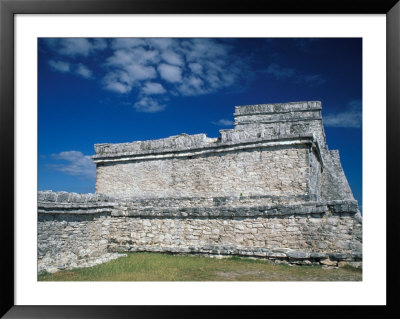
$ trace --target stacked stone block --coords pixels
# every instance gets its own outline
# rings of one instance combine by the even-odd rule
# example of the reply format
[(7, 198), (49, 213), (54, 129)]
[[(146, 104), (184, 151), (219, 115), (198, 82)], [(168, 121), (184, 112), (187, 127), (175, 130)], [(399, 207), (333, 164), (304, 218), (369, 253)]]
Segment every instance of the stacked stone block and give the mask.
[(109, 217), (115, 204), (112, 200), (106, 196), (97, 194), (81, 194), (62, 192), (55, 193), (50, 191), (38, 192), (38, 267), (38, 272), (46, 271), (53, 272), (64, 269), (70, 269), (78, 267), (86, 267), (91, 266), (117, 258), (121, 255), (114, 253), (108, 251), (108, 245), (110, 218)]

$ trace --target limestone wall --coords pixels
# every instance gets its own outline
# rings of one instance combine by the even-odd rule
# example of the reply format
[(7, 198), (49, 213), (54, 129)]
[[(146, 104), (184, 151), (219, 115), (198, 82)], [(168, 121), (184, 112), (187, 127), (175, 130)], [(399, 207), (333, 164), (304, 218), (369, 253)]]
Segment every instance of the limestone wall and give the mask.
[[(360, 260), (362, 253), (362, 224), (356, 201), (334, 201), (330, 202), (310, 201), (304, 202), (299, 199), (297, 204), (271, 202), (270, 198), (259, 197), (229, 198), (217, 198), (212, 202), (202, 202), (186, 199), (186, 205), (177, 205), (176, 198), (170, 205), (166, 205), (168, 199), (164, 199), (161, 206), (157, 206), (159, 201), (147, 200), (136, 205), (131, 201), (120, 202), (111, 215), (109, 246), (110, 251), (162, 251), (192, 253), (208, 253), (250, 255), (262, 257), (287, 259), (291, 257), (285, 253), (300, 253), (308, 260), (312, 254), (319, 254), (322, 259), (330, 255), (345, 254), (341, 257), (353, 260)], [(281, 255), (275, 255), (279, 250)]]
[(219, 138), (209, 138), (204, 134), (189, 135), (183, 134), (163, 139), (114, 144), (96, 144), (93, 159), (97, 166), (96, 192), (119, 197), (142, 197), (227, 196), (252, 195), (289, 195), (306, 194), (327, 200), (354, 199), (341, 166), (338, 153), (328, 149), (321, 114), (321, 101), (301, 102), (239, 106), (235, 107), (235, 129), (221, 130)]
[(86, 194), (82, 195), (74, 193), (61, 192), (55, 193), (49, 191), (38, 193), (38, 242), (37, 246), (38, 266), (38, 272), (45, 270), (50, 272), (54, 272), (63, 269), (69, 269), (77, 267), (85, 267), (90, 266), (116, 258), (120, 255), (108, 252), (108, 245), (110, 218), (111, 211), (114, 204), (109, 201), (105, 196), (92, 194)]
[(234, 115), (235, 117), (235, 131), (243, 131), (254, 136), (273, 136), (278, 137), (288, 135), (292, 135), (303, 134), (309, 132), (314, 133), (321, 149), (326, 147), (326, 140), (323, 126), (321, 113), (322, 107), (320, 101), (310, 101), (308, 102), (295, 102), (289, 103), (267, 104), (236, 106)]
[(310, 157), (314, 157), (307, 145), (300, 145), (284, 146), (259, 147), (243, 150), (237, 150), (222, 152), (212, 152), (204, 154), (181, 157), (172, 157), (160, 159), (151, 159), (135, 160), (119, 163), (107, 163), (97, 166), (96, 192), (118, 197), (199, 197), (238, 196), (261, 195), (266, 194), (278, 196), (280, 195), (293, 196), (309, 193), (310, 170), (309, 165)]
[(324, 214), (320, 213), (299, 215), (294, 214), (273, 216), (198, 217), (169, 217), (165, 216), (153, 217), (117, 217), (111, 219), (109, 250), (122, 252), (133, 251), (147, 251), (220, 254), (225, 255), (242, 255), (285, 259), (291, 256), (285, 253), (302, 253), (304, 259), (309, 259), (313, 253), (315, 259), (317, 255), (322, 259), (330, 255), (341, 254), (346, 256), (342, 259), (361, 260), (361, 226), (351, 213), (334, 214), (329, 211)]
[[(39, 192), (38, 243), (38, 271), (54, 271), (94, 265), (118, 257), (121, 252), (139, 251), (254, 256), (278, 261), (305, 264), (313, 263), (334, 265), (341, 260), (358, 261), (362, 259), (362, 225), (356, 201), (334, 201), (330, 202), (304, 201), (305, 197), (297, 196), (288, 205), (289, 197), (259, 196), (201, 198), (168, 198), (117, 200), (108, 197), (106, 201), (95, 201), (96, 195), (83, 195), (92, 198), (92, 203), (71, 201), (78, 194)], [(49, 201), (48, 198), (60, 198), (60, 201)]]

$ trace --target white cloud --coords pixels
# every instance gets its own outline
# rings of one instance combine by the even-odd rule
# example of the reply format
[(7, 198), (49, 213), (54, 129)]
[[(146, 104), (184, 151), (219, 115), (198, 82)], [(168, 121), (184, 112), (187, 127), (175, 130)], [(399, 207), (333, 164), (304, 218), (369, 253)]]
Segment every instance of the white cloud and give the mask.
[(356, 128), (361, 128), (362, 120), (362, 105), (361, 100), (354, 100), (348, 103), (348, 110), (334, 114), (335, 113), (328, 114), (323, 117), (323, 122), (325, 126), (330, 127)]
[(155, 78), (157, 75), (155, 68), (152, 66), (146, 66), (139, 64), (133, 63), (131, 64), (126, 66), (125, 69), (126, 71), (129, 75), (129, 82), (134, 83), (132, 82), (146, 80)]
[(70, 72), (70, 64), (67, 62), (51, 60), (48, 63), (50, 67), (54, 70), (62, 73), (66, 73)]
[(95, 38), (91, 39), (85, 38), (48, 38), (43, 40), (52, 51), (60, 55), (67, 57), (74, 58), (78, 56), (88, 57), (88, 56), (96, 51), (106, 49), (108, 45), (106, 39), (100, 38)]
[(203, 74), (203, 68), (201, 64), (197, 63), (190, 63), (189, 66), (190, 70), (194, 73), (199, 75)]
[(147, 43), (143, 40), (145, 39), (137, 38), (117, 38), (112, 41), (111, 47), (114, 49), (127, 49), (136, 47), (141, 46), (146, 44)]
[(197, 62), (201, 59), (211, 60), (211, 59), (219, 57), (228, 56), (229, 46), (220, 44), (212, 39), (188, 39), (187, 41), (183, 41), (182, 44), (183, 49), (186, 54), (187, 61), (192, 62)]
[(58, 52), (63, 55), (73, 56), (78, 55), (88, 56), (90, 52), (92, 49), (92, 45), (89, 41), (88, 39), (82, 38), (66, 38), (60, 40), (59, 48)]
[[(159, 60), (159, 55), (157, 51), (151, 50), (146, 50), (141, 47), (136, 47), (132, 49), (120, 49), (113, 52), (113, 55), (108, 58), (105, 64), (109, 72), (103, 78), (104, 87), (109, 90), (121, 93), (127, 93), (131, 91), (134, 86), (139, 86), (142, 81), (153, 79), (157, 77), (156, 64)], [(134, 45), (128, 41), (124, 41), (130, 39), (124, 39), (123, 43), (119, 43), (119, 46), (126, 45)]]
[(121, 93), (126, 93), (130, 92), (135, 85), (139, 85), (140, 81), (152, 79), (156, 77), (157, 75), (155, 68), (151, 66), (144, 66), (136, 63), (132, 63), (126, 66), (125, 70), (120, 69), (113, 72), (108, 73), (103, 79), (103, 84), (106, 89), (116, 92)]
[(213, 39), (175, 39), (163, 38), (141, 39), (131, 39), (121, 38), (113, 41), (111, 46), (114, 50), (113, 54), (106, 60), (107, 73), (104, 77), (104, 88), (122, 93), (130, 93), (134, 87), (141, 88), (138, 98), (140, 99), (142, 94), (151, 94), (155, 88), (150, 88), (144, 83), (157, 78), (164, 90), (158, 87), (157, 91), (165, 93), (185, 95), (197, 95), (211, 93), (230, 86), (236, 82), (243, 72), (244, 63), (237, 58), (229, 54), (230, 46)]
[(89, 79), (93, 77), (93, 74), (91, 70), (89, 69), (84, 65), (80, 63), (79, 65), (78, 63), (75, 73), (83, 77), (84, 78)]
[(146, 94), (150, 95), (151, 94), (162, 94), (166, 92), (166, 91), (163, 86), (160, 83), (148, 82), (142, 88), (143, 93)]
[(127, 65), (134, 64), (146, 65), (150, 63), (154, 63), (159, 62), (158, 51), (152, 50), (146, 50), (141, 47), (130, 49), (122, 49), (114, 51), (112, 56), (107, 59), (107, 65), (111, 67), (126, 67)]
[(116, 68), (123, 67), (128, 64), (133, 63), (134, 59), (133, 55), (127, 50), (118, 50), (114, 51), (113, 55), (108, 58), (106, 62), (106, 65), (112, 68)]
[(126, 93), (130, 92), (132, 88), (131, 85), (129, 77), (127, 73), (123, 71), (119, 71), (107, 74), (103, 81), (104, 88), (119, 93)]
[(108, 90), (120, 93), (126, 93), (130, 91), (131, 89), (129, 85), (121, 83), (122, 82), (107, 82), (107, 84), (105, 86)]
[(182, 84), (178, 89), (181, 94), (184, 95), (198, 95), (206, 93), (210, 91), (208, 90), (203, 87), (204, 83), (204, 81), (200, 78), (195, 76), (191, 76), (193, 77), (185, 78), (185, 80)]
[(105, 39), (101, 38), (94, 38), (93, 41), (93, 48), (96, 50), (103, 50), (107, 48), (107, 41)]
[(172, 46), (176, 45), (177, 41), (175, 39), (169, 38), (149, 38), (151, 39), (147, 39), (147, 44), (152, 47), (160, 50), (164, 50)]
[(96, 177), (96, 167), (92, 160), (91, 160), (90, 156), (85, 155), (79, 151), (66, 151), (55, 154), (52, 154), (53, 159), (65, 161), (68, 163), (66, 164), (51, 164), (47, 165), (48, 168), (62, 172), (69, 175), (85, 177), (91, 179)]
[(170, 50), (168, 50), (163, 52), (162, 53), (162, 57), (167, 63), (175, 65), (182, 66), (184, 63), (182, 56)]
[(158, 66), (158, 70), (160, 73), (161, 78), (162, 78), (167, 81), (173, 83), (178, 83), (182, 81), (182, 71), (179, 67), (163, 63)]
[(51, 68), (55, 71), (62, 73), (72, 73), (80, 76), (86, 79), (90, 79), (93, 78), (93, 72), (86, 66), (81, 63), (77, 64), (72, 64), (67, 62), (61, 61), (50, 60), (48, 63)]
[[(120, 38), (112, 40), (97, 38), (91, 39), (77, 38), (69, 39), (47, 39), (48, 47), (59, 54), (73, 58), (79, 55), (87, 57), (95, 51), (109, 47), (112, 53), (97, 65), (101, 68), (95, 72), (102, 71), (101, 82), (104, 89), (123, 94), (136, 94), (138, 108), (147, 110), (160, 109), (164, 107), (148, 100), (144, 103), (141, 99), (146, 95), (155, 94), (168, 94), (188, 96), (192, 96), (211, 93), (229, 87), (238, 81), (247, 67), (243, 60), (231, 54), (232, 46), (225, 41), (210, 39), (184, 39), (162, 38)], [(93, 70), (89, 69), (85, 63), (76, 64), (69, 62), (70, 68), (59, 65), (60, 69), (64, 67), (64, 73), (70, 72), (88, 79), (94, 78)], [(103, 58), (100, 54), (96, 58)], [(143, 102), (147, 107), (142, 106)]]
[(215, 122), (212, 122), (212, 124), (219, 126), (230, 126), (234, 125), (234, 122), (231, 120), (225, 119), (221, 119)]
[(153, 113), (161, 111), (165, 109), (165, 104), (161, 104), (156, 100), (152, 98), (148, 97), (145, 97), (140, 100), (134, 104), (134, 107), (137, 111), (142, 112), (149, 113)]

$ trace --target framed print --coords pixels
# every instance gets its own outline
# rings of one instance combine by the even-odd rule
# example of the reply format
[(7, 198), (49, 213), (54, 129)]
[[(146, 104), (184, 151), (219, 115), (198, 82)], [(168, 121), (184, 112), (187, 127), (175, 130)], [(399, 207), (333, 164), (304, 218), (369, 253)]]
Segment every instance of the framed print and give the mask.
[[(203, 306), (272, 306), (267, 311), (297, 313), (310, 311), (307, 306), (327, 306), (337, 315), (370, 310), (364, 306), (375, 305), (374, 311), (392, 315), (397, 309), (394, 299), (393, 253), (395, 245), (394, 183), (398, 158), (397, 144), (399, 89), (399, 23), (400, 7), (397, 1), (348, 1), (345, 6), (338, 2), (288, 1), (259, 4), (232, 4), (174, 1), (15, 1), (1, 1), (1, 155), (4, 206), (2, 239), (5, 244), (2, 259), (2, 314), (6, 317), (119, 317), (173, 315), (221, 313), (227, 308)], [(265, 257), (278, 266), (296, 269), (317, 266), (325, 269), (362, 266), (362, 270), (328, 282), (292, 279), (268, 281), (249, 271), (242, 278), (233, 271), (217, 279), (200, 282), (199, 277), (175, 277), (166, 260), (161, 263), (168, 274), (150, 279), (146, 276), (133, 279), (84, 279), (56, 283), (51, 274), (62, 275), (62, 270), (90, 266), (139, 251)], [(334, 150), (339, 141), (346, 145), (341, 157)], [(330, 107), (321, 111), (320, 98)], [(239, 103), (232, 112), (225, 105)], [(338, 132), (338, 141), (330, 137), (333, 131)], [(134, 134), (135, 142), (125, 143)], [(76, 269), (68, 275), (78, 276)]]

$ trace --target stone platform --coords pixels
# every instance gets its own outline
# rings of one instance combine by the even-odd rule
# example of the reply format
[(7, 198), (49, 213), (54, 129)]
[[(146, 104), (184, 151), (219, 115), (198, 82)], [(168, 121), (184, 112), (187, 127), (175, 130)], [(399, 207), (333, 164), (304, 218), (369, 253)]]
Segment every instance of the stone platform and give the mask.
[(362, 260), (362, 218), (342, 168), (338, 151), (328, 149), (322, 121), (320, 101), (240, 106), (235, 108), (235, 129), (221, 130), (218, 138), (210, 138), (203, 134), (190, 135), (184, 134), (163, 139), (115, 144), (96, 144), (93, 160), (97, 167), (96, 194), (38, 192), (38, 247), (39, 271), (79, 267), (115, 258), (120, 253), (135, 251), (249, 256), (297, 264), (319, 264), (335, 266), (340, 262), (358, 262)]

